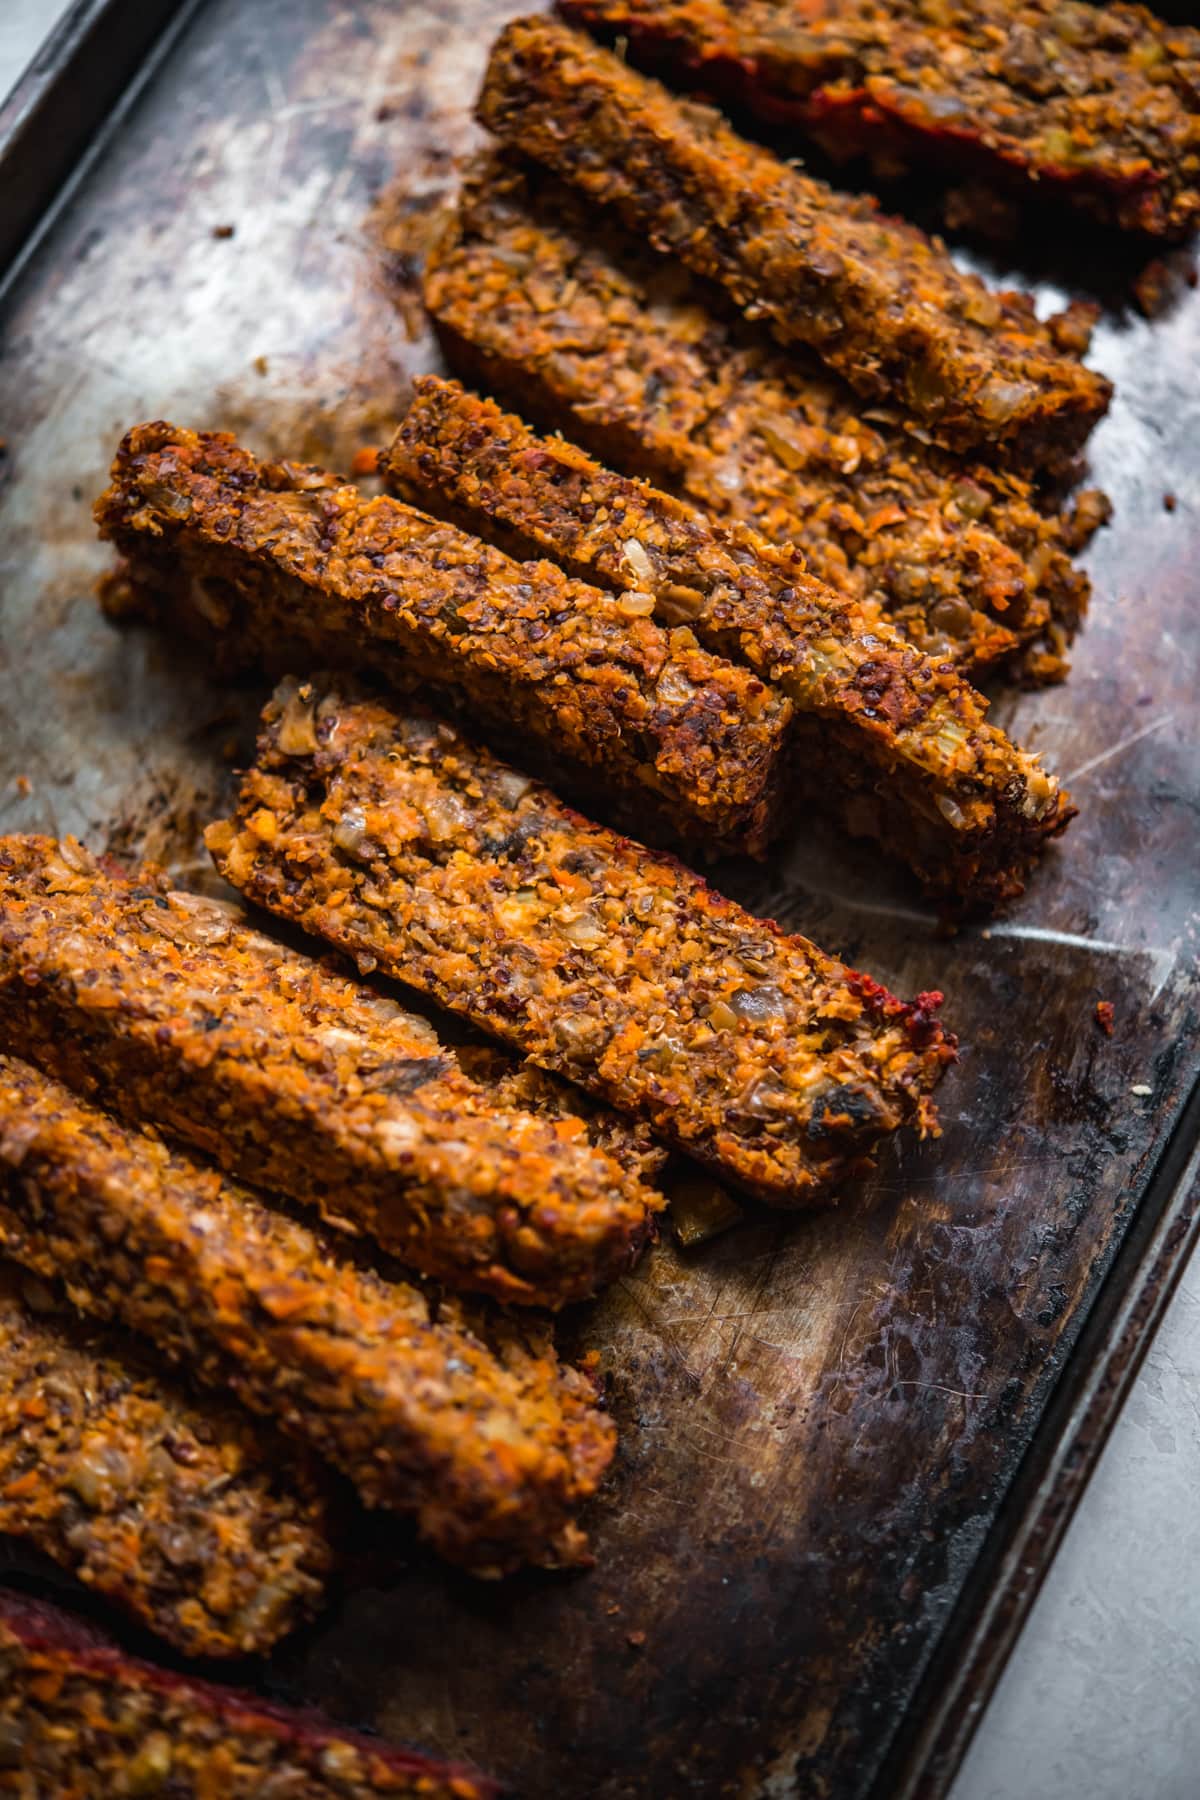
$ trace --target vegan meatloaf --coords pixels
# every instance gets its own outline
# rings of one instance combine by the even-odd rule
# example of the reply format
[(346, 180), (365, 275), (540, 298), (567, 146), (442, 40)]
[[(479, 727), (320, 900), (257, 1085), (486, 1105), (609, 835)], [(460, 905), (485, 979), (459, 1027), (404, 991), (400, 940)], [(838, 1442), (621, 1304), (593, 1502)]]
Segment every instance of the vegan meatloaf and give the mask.
[(1129, 4), (1089, 5), (1076, 0), (950, 0), (916, 6), (907, 0), (652, 0), (560, 0), (560, 12), (573, 21), (624, 41), (629, 58), (681, 86), (730, 100), (773, 124), (798, 125), (836, 159), (869, 156), (880, 173), (893, 177), (910, 167), (932, 168), (943, 181), (972, 177), (1031, 198), (1065, 200), (1109, 225), (1170, 238), (1186, 235), (1200, 217), (1200, 32)]
[(694, 279), (617, 228), (597, 232), (575, 192), (539, 172), (487, 155), (467, 170), (458, 210), (447, 222), (426, 266), (423, 294), (449, 362), (465, 379), (506, 399), (524, 414), (567, 435), (616, 468), (647, 478), (715, 515), (751, 523), (773, 542), (797, 545), (815, 576), (863, 604), (884, 608), (901, 631), (926, 652), (977, 669), (1020, 652), (1036, 676), (1062, 673), (1062, 650), (1087, 601), (1088, 582), (1069, 559), (1107, 512), (1102, 495), (1084, 494), (1073, 514), (1044, 510), (1026, 480), (979, 463), (966, 464), (902, 432), (890, 410), (865, 406), (845, 384), (803, 353), (788, 355), (735, 315), (720, 290)]
[[(317, 1609), (332, 1562), (326, 1485), (308, 1458), (222, 1399), (196, 1395), (157, 1369), (133, 1341), (102, 1332), (74, 1316), (49, 1286), (0, 1264), (0, 1531), (31, 1543), (106, 1599), (186, 1655), (215, 1657), (261, 1654)], [(0, 1124), (0, 1143), (10, 1145), (26, 1124), (6, 1117)], [(9, 1186), (0, 1149), (0, 1216)]]
[(120, 1124), (27, 1064), (0, 1058), (0, 1249), (40, 1276), (59, 1276), (81, 1311), (132, 1328), (205, 1383), (232, 1391), (250, 1409), (277, 1423), (346, 1474), (367, 1503), (412, 1513), (423, 1536), (446, 1557), (481, 1573), (501, 1573), (526, 1561), (557, 1564), (579, 1560), (586, 1544), (571, 1514), (595, 1489), (612, 1455), (616, 1435), (587, 1378), (509, 1325), (499, 1351), (459, 1324), (445, 1322), (424, 1292), (359, 1266), (323, 1236), (142, 1132)]
[(293, 1710), (130, 1657), (94, 1630), (59, 1610), (11, 1592), (0, 1592), (0, 1794), (23, 1800), (116, 1800), (116, 1796), (186, 1796), (188, 1800), (419, 1800), (496, 1800), (497, 1786), (461, 1765), (451, 1765), (333, 1725), (314, 1712)]
[(668, 1150), (658, 1142), (645, 1122), (601, 1104), (588, 1092), (489, 1042), (473, 1041), (455, 1045), (455, 1057), (461, 1069), (487, 1091), (497, 1106), (551, 1118), (559, 1130), (571, 1135), (581, 1135), (614, 1158), (622, 1168), (648, 1183), (657, 1183), (670, 1159)]
[(318, 666), (369, 670), (402, 687), (418, 686), (510, 738), (532, 743), (561, 775), (574, 766), (587, 793), (624, 794), (642, 816), (656, 800), (683, 834), (760, 845), (771, 827), (789, 706), (751, 674), (703, 651), (688, 628), (666, 629), (647, 616), (640, 596), (616, 596), (571, 580), (548, 563), (518, 564), (494, 547), (386, 496), (372, 499), (321, 471), (260, 463), (230, 438), (151, 423), (128, 433), (113, 464), (112, 485), (96, 505), (99, 530), (126, 555), (136, 584), (160, 595), (173, 624), (195, 624), (233, 663), (267, 663), (275, 674)]
[[(629, 1266), (650, 1233), (659, 1196), (588, 1141), (584, 1126), (495, 1105), (488, 1089), (468, 1079), (426, 1021), (251, 929), (218, 902), (171, 890), (152, 875), (139, 879), (104, 871), (72, 840), (0, 837), (0, 1042), (130, 1120), (148, 1122), (204, 1151), (231, 1173), (315, 1207), (333, 1222), (369, 1233), (403, 1261), (446, 1282), (521, 1302), (552, 1305), (585, 1295)], [(429, 829), (452, 836), (457, 815), (434, 811)], [(339, 835), (343, 844), (356, 842), (349, 814)]]
[(1031, 295), (995, 291), (954, 263), (943, 246), (910, 224), (884, 216), (871, 198), (837, 192), (735, 134), (718, 116), (685, 104), (607, 50), (552, 19), (540, 16), (512, 21), (496, 41), (479, 98), (478, 118), (510, 148), (544, 164), (702, 276), (719, 282), (748, 316), (764, 318), (781, 342), (810, 345), (868, 401), (898, 404), (912, 422), (954, 450), (1001, 452), (1018, 467), (1068, 468), (1111, 399), (1111, 384), (1057, 342), (1053, 326), (1038, 321)]
[[(953, 1042), (935, 1018), (940, 994), (906, 1005), (876, 983), (715, 893), (689, 870), (578, 816), (546, 790), (467, 742), (451, 728), (327, 686), (311, 695), (315, 751), (289, 754), (278, 741), (285, 700), (267, 707), (256, 766), (245, 776), (235, 818), (210, 826), (206, 839), (222, 874), (255, 901), (346, 950), (368, 950), (382, 968), (620, 1109), (645, 1118), (664, 1139), (778, 1205), (819, 1201), (888, 1134), (903, 1124), (934, 1125), (931, 1091), (953, 1054)], [(339, 823), (349, 815), (362, 822), (355, 851), (338, 848)], [(453, 825), (436, 837), (429, 829), (430, 809)]]
[(579, 577), (622, 591), (631, 587), (651, 594), (664, 621), (687, 621), (704, 643), (782, 690), (794, 704), (793, 780), (804, 798), (821, 800), (853, 830), (871, 835), (909, 862), (932, 892), (953, 902), (991, 902), (1022, 892), (1024, 876), (1050, 836), (1062, 830), (1073, 812), (1056, 781), (986, 719), (986, 703), (948, 662), (925, 657), (876, 615), (812, 578), (794, 548), (777, 549), (745, 526), (715, 520), (643, 483), (614, 473), (562, 438), (539, 437), (515, 416), (449, 382), (425, 375), (414, 382), (414, 401), (386, 458), (388, 477), (433, 509), (531, 553), (549, 555)]

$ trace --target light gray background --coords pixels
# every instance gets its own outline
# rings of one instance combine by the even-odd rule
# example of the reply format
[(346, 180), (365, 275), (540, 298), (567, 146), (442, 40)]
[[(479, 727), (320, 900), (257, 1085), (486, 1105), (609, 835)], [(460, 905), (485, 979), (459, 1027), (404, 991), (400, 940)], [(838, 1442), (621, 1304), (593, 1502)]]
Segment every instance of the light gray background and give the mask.
[[(951, 1800), (1200, 1800), (1200, 1396), (1200, 1270), (1193, 1264), (1183, 1281), (1074, 1520), (954, 1787)], [(0, 0), (0, 96), (7, 93), (59, 16), (68, 9), (60, 0)]]
[(58, 18), (69, 9), (63, 0), (0, 0), (0, 97), (6, 95)]

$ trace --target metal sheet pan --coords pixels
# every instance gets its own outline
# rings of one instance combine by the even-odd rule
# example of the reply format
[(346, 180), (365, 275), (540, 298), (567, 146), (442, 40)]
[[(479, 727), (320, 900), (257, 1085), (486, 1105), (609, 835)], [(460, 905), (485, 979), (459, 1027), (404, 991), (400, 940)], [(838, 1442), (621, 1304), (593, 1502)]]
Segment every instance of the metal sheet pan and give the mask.
[[(941, 986), (964, 1056), (943, 1089), (944, 1138), (897, 1147), (829, 1216), (791, 1221), (756, 1214), (743, 1230), (687, 1257), (665, 1244), (567, 1332), (601, 1351), (623, 1440), (617, 1476), (591, 1518), (599, 1565), (584, 1577), (476, 1585), (427, 1561), (398, 1525), (369, 1585), (349, 1585), (317, 1628), (251, 1677), (447, 1752), (472, 1755), (533, 1797), (939, 1793), (1195, 1228), (1197, 820), (1200, 804), (1194, 570), (1200, 526), (1200, 295), (1187, 291), (1154, 323), (1111, 306), (1094, 357), (1119, 383), (1113, 414), (1094, 439), (1094, 475), (1113, 493), (1117, 518), (1089, 553), (1097, 597), (1065, 687), (999, 701), (998, 715), (1070, 781), (1082, 815), (1011, 916), (946, 942), (904, 877), (805, 822), (764, 868), (723, 870), (721, 884), (907, 992)], [(253, 448), (347, 465), (357, 447), (384, 441), (415, 369), (437, 366), (432, 344), (395, 303), (397, 266), (378, 228), (380, 193), (399, 177), (413, 196), (442, 193), (473, 134), (469, 106), (491, 35), (519, 7), (493, 0), (396, 5), (386, 0), (207, 0), (181, 31), (42, 236), (4, 304), (0, 425), (9, 446), (1, 505), (0, 814), (4, 828), (77, 831), (92, 843), (167, 859), (186, 880), (208, 880), (196, 830), (221, 802), (259, 694), (214, 688), (183, 645), (103, 624), (91, 593), (105, 562), (88, 515), (119, 434), (143, 417), (236, 430)], [(1094, 1024), (1100, 998), (1116, 1010), (1111, 1041)]]

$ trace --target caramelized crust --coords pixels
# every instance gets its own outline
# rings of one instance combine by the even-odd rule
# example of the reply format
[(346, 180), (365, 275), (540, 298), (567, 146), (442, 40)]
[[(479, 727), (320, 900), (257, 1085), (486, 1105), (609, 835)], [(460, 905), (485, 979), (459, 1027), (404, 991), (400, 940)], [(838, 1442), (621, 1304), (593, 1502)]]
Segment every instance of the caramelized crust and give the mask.
[[(245, 778), (235, 820), (210, 827), (206, 840), (222, 873), (251, 898), (343, 948), (375, 955), (380, 966), (622, 1110), (644, 1117), (667, 1140), (778, 1205), (818, 1201), (886, 1135), (903, 1124), (933, 1125), (930, 1093), (954, 1050), (934, 1015), (940, 995), (905, 1004), (874, 982), (717, 895), (687, 869), (578, 816), (545, 790), (443, 727), (329, 687), (312, 695), (316, 751), (293, 756), (279, 746), (285, 699), (267, 706), (257, 765)], [(338, 822), (350, 812), (364, 820), (364, 838), (352, 856), (337, 848)], [(454, 818), (453, 831), (435, 838), (428, 829), (429, 811)], [(265, 835), (249, 823), (266, 814), (273, 824)]]
[[(495, 1105), (488, 1090), (468, 1078), (425, 1021), (252, 930), (216, 902), (99, 870), (73, 840), (0, 838), (0, 1030), (10, 1048), (134, 1121), (146, 1121), (198, 1147), (228, 1171), (315, 1207), (334, 1222), (370, 1234), (402, 1260), (451, 1284), (526, 1303), (555, 1305), (588, 1294), (629, 1265), (648, 1237), (660, 1198), (588, 1141), (583, 1121), (542, 1117)], [(455, 818), (434, 813), (429, 829), (453, 833)], [(338, 832), (343, 844), (355, 841), (352, 817)]]
[(897, 403), (915, 423), (954, 450), (1001, 450), (1019, 466), (1068, 467), (1111, 399), (1111, 384), (1060, 349), (1050, 328), (1038, 321), (1030, 295), (995, 292), (956, 266), (942, 246), (908, 223), (883, 216), (871, 199), (837, 192), (733, 133), (719, 118), (677, 101), (656, 82), (628, 68), (618, 57), (552, 20), (539, 16), (512, 22), (496, 41), (478, 103), (478, 119), (508, 146), (548, 166), (703, 277), (719, 282), (748, 316), (765, 318), (780, 342), (809, 344), (867, 400)]
[(801, 127), (838, 159), (868, 154), (879, 171), (893, 177), (909, 166), (930, 167), (941, 177), (982, 179), (1041, 201), (1055, 197), (1118, 227), (1165, 237), (1185, 236), (1200, 217), (1200, 32), (1119, 0), (1101, 7), (1070, 0), (947, 0), (915, 5), (909, 0), (558, 0), (568, 19), (625, 41), (631, 58), (683, 85), (731, 99), (769, 121)]
[(638, 596), (618, 596), (572, 581), (547, 563), (518, 564), (490, 545), (387, 497), (371, 499), (320, 471), (259, 463), (230, 438), (152, 423), (128, 433), (113, 464), (113, 484), (96, 505), (99, 530), (128, 557), (136, 583), (164, 597), (171, 622), (199, 625), (229, 661), (268, 664), (276, 674), (298, 666), (368, 668), (403, 688), (419, 687), (509, 737), (532, 742), (548, 765), (574, 767), (584, 789), (621, 793), (641, 812), (658, 802), (680, 832), (760, 846), (770, 829), (789, 706), (753, 675), (705, 652), (688, 629), (666, 630), (648, 616)]
[(134, 1659), (65, 1613), (11, 1593), (0, 1594), (0, 1793), (22, 1800), (112, 1800), (119, 1795), (187, 1796), (189, 1800), (427, 1800), (496, 1800), (495, 1783), (470, 1771), (335, 1726), (313, 1712), (300, 1712)]
[(598, 230), (576, 193), (549, 178), (488, 156), (467, 172), (459, 208), (427, 262), (424, 295), (448, 359), (464, 378), (577, 441), (612, 466), (647, 478), (714, 515), (749, 522), (771, 541), (800, 548), (814, 576), (866, 606), (885, 609), (898, 629), (926, 653), (977, 669), (1029, 648), (1032, 674), (1062, 673), (1062, 646), (1087, 602), (1088, 582), (1068, 559), (1107, 513), (1102, 495), (1084, 494), (1074, 517), (1043, 512), (1023, 479), (953, 458), (902, 431), (890, 409), (865, 406), (844, 383), (803, 354), (786, 355), (734, 315), (720, 290), (694, 280), (619, 229)]
[(317, 1450), (352, 1481), (367, 1504), (412, 1512), (422, 1533), (442, 1554), (481, 1573), (499, 1573), (527, 1561), (553, 1564), (578, 1560), (586, 1544), (570, 1515), (595, 1489), (612, 1455), (616, 1435), (585, 1376), (560, 1366), (538, 1334), (501, 1322), (487, 1345), (467, 1324), (440, 1316), (422, 1291), (358, 1267), (323, 1237), (142, 1132), (124, 1127), (20, 1061), (0, 1058), (0, 1248), (39, 1275), (61, 1277), (80, 1309), (105, 1320), (120, 1320), (210, 1385), (231, 1389), (242, 1402)]
[[(317, 1609), (332, 1560), (324, 1483), (302, 1454), (219, 1398), (194, 1395), (161, 1373), (136, 1345), (73, 1319), (49, 1289), (0, 1264), (0, 1531), (26, 1540), (143, 1625), (189, 1656), (228, 1657), (263, 1653)], [(10, 1183), (6, 1150), (0, 1147), (0, 1220), (6, 1209)], [(27, 1122), (0, 1119), (0, 1145), (8, 1146)]]
[(715, 520), (645, 484), (613, 473), (561, 438), (538, 437), (519, 419), (451, 382), (417, 377), (414, 402), (386, 459), (389, 478), (428, 505), (534, 553), (551, 556), (574, 574), (619, 590), (636, 587), (653, 595), (661, 618), (688, 622), (703, 642), (780, 689), (794, 703), (794, 779), (807, 798), (823, 800), (851, 829), (872, 834), (910, 863), (931, 891), (962, 902), (993, 901), (1022, 892), (1024, 874), (1049, 837), (1062, 830), (1073, 812), (1055, 780), (986, 720), (986, 703), (949, 663), (925, 657), (876, 614), (810, 577), (795, 549), (778, 550), (746, 527)]
[(455, 1046), (455, 1057), (460, 1067), (473, 1080), (486, 1089), (498, 1107), (547, 1117), (571, 1133), (583, 1126), (589, 1141), (608, 1154), (625, 1170), (644, 1182), (657, 1183), (671, 1158), (644, 1121), (603, 1105), (585, 1090), (490, 1042), (473, 1041)]

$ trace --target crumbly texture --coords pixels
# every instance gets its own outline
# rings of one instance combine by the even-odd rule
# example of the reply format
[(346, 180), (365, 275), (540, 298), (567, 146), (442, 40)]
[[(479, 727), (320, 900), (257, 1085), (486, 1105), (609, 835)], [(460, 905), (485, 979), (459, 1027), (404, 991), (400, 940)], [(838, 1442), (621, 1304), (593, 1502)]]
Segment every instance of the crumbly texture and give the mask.
[(1061, 674), (1063, 645), (1087, 603), (1088, 581), (1069, 558), (1108, 513), (1103, 496), (1085, 493), (1073, 515), (1045, 511), (1023, 478), (956, 459), (902, 431), (890, 410), (865, 406), (845, 384), (803, 353), (787, 355), (736, 315), (719, 289), (695, 280), (618, 228), (598, 229), (577, 193), (551, 178), (491, 155), (468, 168), (457, 213), (448, 220), (426, 266), (424, 295), (447, 357), (464, 378), (589, 448), (607, 464), (647, 478), (713, 514), (754, 524), (770, 541), (800, 548), (813, 575), (862, 604), (886, 611), (898, 629), (925, 652), (975, 670), (1020, 654), (1036, 677)]
[[(526, 1303), (555, 1304), (584, 1296), (628, 1266), (648, 1237), (660, 1198), (588, 1141), (583, 1122), (551, 1119), (497, 1106), (487, 1090), (469, 1079), (426, 1021), (252, 930), (220, 903), (100, 869), (72, 839), (0, 838), (0, 1031), (9, 1048), (134, 1121), (146, 1121), (208, 1153), (222, 1169), (319, 1209), (331, 1221), (372, 1235), (401, 1260), (446, 1282)], [(452, 837), (456, 817), (434, 811), (428, 829)], [(342, 844), (355, 842), (353, 814), (345, 816), (339, 834)]]
[(388, 454), (388, 477), (432, 506), (560, 562), (572, 572), (619, 590), (636, 587), (653, 595), (661, 617), (689, 622), (702, 641), (784, 691), (795, 708), (794, 781), (808, 799), (822, 799), (853, 830), (871, 834), (908, 861), (931, 891), (960, 903), (992, 902), (1021, 892), (1025, 874), (1049, 837), (1062, 830), (1073, 812), (1054, 778), (986, 721), (986, 703), (947, 660), (928, 659), (876, 614), (812, 578), (797, 550), (777, 548), (743, 525), (718, 521), (646, 484), (614, 473), (565, 440), (537, 436), (516, 416), (446, 380), (418, 377), (413, 402)]
[(1002, 452), (1021, 467), (1067, 467), (1108, 405), (1112, 385), (1059, 346), (1050, 327), (1038, 321), (1030, 295), (995, 291), (957, 267), (941, 245), (910, 224), (883, 216), (872, 199), (839, 193), (733, 133), (718, 116), (678, 101), (656, 82), (565, 26), (541, 16), (512, 22), (497, 40), (479, 98), (478, 119), (508, 146), (549, 166), (699, 274), (720, 283), (747, 315), (765, 318), (781, 342), (809, 344), (867, 400), (897, 403), (911, 420), (952, 449)]
[[(185, 1655), (224, 1657), (263, 1653), (317, 1609), (332, 1562), (326, 1485), (303, 1455), (220, 1399), (197, 1396), (161, 1373), (135, 1344), (84, 1324), (44, 1285), (0, 1264), (0, 1531), (28, 1542)], [(3, 1146), (15, 1127), (7, 1117), (0, 1121), (0, 1218), (10, 1185)]]
[(498, 1105), (548, 1117), (576, 1132), (582, 1122), (588, 1140), (612, 1156), (622, 1167), (647, 1183), (658, 1183), (670, 1159), (668, 1150), (656, 1140), (646, 1122), (603, 1105), (587, 1091), (490, 1042), (473, 1041), (456, 1046), (455, 1054), (460, 1067), (474, 1080), (486, 1088)]
[(800, 126), (836, 158), (869, 156), (879, 172), (892, 177), (910, 167), (932, 167), (944, 182), (972, 176), (1038, 199), (1068, 202), (1109, 225), (1170, 238), (1185, 235), (1200, 217), (1200, 32), (1129, 4), (1089, 5), (1077, 0), (945, 0), (795, 0), (558, 0), (567, 18), (625, 42), (630, 59), (665, 73), (675, 83), (729, 99), (773, 123)]
[(471, 1771), (334, 1726), (316, 1713), (297, 1711), (134, 1659), (81, 1623), (54, 1608), (8, 1593), (0, 1595), (0, 1793), (21, 1800), (115, 1800), (115, 1796), (187, 1796), (189, 1800), (377, 1800), (386, 1795), (419, 1800), (497, 1800), (496, 1784)]
[(646, 613), (639, 596), (617, 596), (572, 580), (547, 563), (518, 564), (494, 547), (386, 496), (369, 499), (323, 472), (259, 463), (226, 434), (199, 434), (153, 423), (128, 433), (113, 464), (112, 485), (96, 504), (100, 532), (122, 551), (138, 584), (164, 596), (172, 623), (197, 623), (239, 662), (265, 663), (276, 673), (315, 667), (368, 668), (404, 690), (416, 686), (504, 735), (538, 746), (546, 765), (568, 773), (573, 765), (584, 790), (624, 793), (644, 812), (656, 801), (684, 833), (760, 846), (771, 827), (789, 705), (750, 673), (706, 652), (687, 628), (665, 629)]
[[(245, 778), (235, 819), (209, 828), (207, 842), (223, 875), (253, 899), (345, 949), (367, 948), (385, 969), (619, 1108), (647, 1119), (663, 1138), (777, 1204), (818, 1201), (888, 1133), (905, 1123), (934, 1124), (929, 1095), (954, 1049), (934, 1015), (941, 996), (924, 995), (913, 1005), (716, 894), (685, 867), (584, 820), (543, 789), (451, 731), (331, 687), (315, 698), (315, 752), (293, 756), (279, 747), (280, 704), (266, 708), (257, 765)], [(339, 852), (334, 833), (348, 810), (362, 813), (366, 832), (356, 855)], [(427, 827), (430, 806), (454, 813), (454, 832), (436, 840)], [(247, 826), (261, 812), (275, 820), (268, 842)]]
[(0, 1247), (39, 1275), (60, 1277), (80, 1309), (105, 1320), (120, 1320), (210, 1385), (231, 1389), (242, 1402), (314, 1448), (352, 1480), (365, 1502), (411, 1512), (424, 1536), (450, 1559), (490, 1574), (530, 1561), (552, 1564), (577, 1560), (585, 1545), (571, 1510), (594, 1491), (612, 1455), (616, 1436), (586, 1377), (560, 1365), (536, 1337), (524, 1341), (519, 1326), (506, 1327), (504, 1354), (495, 1353), (467, 1328), (442, 1320), (424, 1292), (350, 1263), (328, 1240), (146, 1134), (123, 1126), (16, 1059), (0, 1059)]

